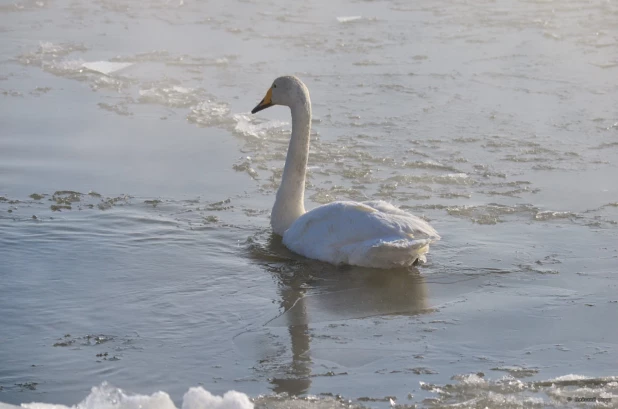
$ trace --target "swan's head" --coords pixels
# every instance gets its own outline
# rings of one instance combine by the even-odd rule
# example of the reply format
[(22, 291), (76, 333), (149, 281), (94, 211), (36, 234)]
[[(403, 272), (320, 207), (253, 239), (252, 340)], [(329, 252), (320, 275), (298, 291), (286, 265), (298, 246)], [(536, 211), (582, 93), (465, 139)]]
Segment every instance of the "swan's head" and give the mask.
[(273, 105), (282, 105), (292, 107), (300, 103), (305, 104), (309, 101), (309, 94), (307, 88), (299, 78), (292, 76), (283, 76), (276, 79), (268, 90), (265, 97), (262, 100), (251, 112), (254, 114)]

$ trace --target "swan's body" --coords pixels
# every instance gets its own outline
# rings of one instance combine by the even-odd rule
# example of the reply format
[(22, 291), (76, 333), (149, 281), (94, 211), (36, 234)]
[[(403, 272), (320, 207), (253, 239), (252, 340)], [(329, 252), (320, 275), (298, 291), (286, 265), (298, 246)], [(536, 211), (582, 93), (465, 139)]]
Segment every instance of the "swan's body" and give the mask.
[(311, 105), (309, 93), (305, 85), (295, 77), (287, 76), (276, 79), (264, 98), (252, 112), (257, 112), (273, 105), (285, 105), (290, 107), (292, 116), (292, 133), (281, 183), (271, 215), (271, 223), (274, 233), (282, 235), (284, 245), (300, 255), (334, 264), (346, 264), (378, 268), (391, 268), (411, 265), (424, 260), (430, 243), (441, 238), (427, 222), (384, 201), (359, 202), (341, 201), (327, 204), (306, 212), (304, 206), (305, 177), (308, 157), (311, 116)]

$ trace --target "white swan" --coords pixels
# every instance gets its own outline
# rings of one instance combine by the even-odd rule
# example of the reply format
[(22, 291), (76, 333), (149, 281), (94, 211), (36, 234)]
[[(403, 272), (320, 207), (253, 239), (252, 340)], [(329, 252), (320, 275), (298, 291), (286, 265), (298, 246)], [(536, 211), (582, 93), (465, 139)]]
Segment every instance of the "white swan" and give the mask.
[(393, 268), (413, 265), (420, 261), (424, 262), (430, 243), (441, 238), (427, 222), (384, 201), (357, 202), (339, 201), (327, 204), (306, 212), (304, 206), (304, 191), (310, 139), (311, 117), (311, 102), (307, 87), (295, 76), (284, 76), (276, 79), (262, 100), (252, 111), (252, 114), (274, 105), (290, 106), (292, 118), (292, 133), (281, 182), (271, 214), (271, 225), (274, 233), (283, 236), (283, 244), (294, 252), (309, 258), (336, 264), (346, 264), (377, 268)]

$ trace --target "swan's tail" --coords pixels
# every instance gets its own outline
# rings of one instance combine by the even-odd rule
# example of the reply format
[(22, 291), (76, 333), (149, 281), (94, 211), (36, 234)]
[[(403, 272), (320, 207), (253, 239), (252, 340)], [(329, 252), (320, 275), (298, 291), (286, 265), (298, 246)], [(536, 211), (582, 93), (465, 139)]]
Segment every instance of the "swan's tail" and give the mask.
[(429, 249), (429, 244), (433, 242), (433, 239), (403, 239), (398, 237), (391, 240), (387, 239), (370, 240), (363, 242), (354, 244), (355, 249), (350, 249), (349, 264), (367, 267), (373, 267), (384, 268), (385, 266), (398, 267), (405, 267), (426, 262), (426, 254)]

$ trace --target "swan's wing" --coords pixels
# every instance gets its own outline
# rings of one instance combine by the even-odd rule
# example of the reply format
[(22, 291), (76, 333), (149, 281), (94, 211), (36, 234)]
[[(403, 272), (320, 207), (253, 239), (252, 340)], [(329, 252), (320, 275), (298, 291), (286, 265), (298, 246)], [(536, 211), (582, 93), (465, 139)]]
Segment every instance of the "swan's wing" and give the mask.
[(346, 242), (355, 241), (354, 237), (361, 239), (374, 235), (384, 234), (384, 227), (380, 223), (376, 223), (372, 214), (377, 213), (376, 209), (361, 203), (339, 201), (320, 206), (304, 214), (293, 223), (284, 234), (284, 244), (298, 242), (307, 245), (314, 245), (322, 243), (345, 245)]
[[(371, 249), (388, 246), (391, 250), (396, 246), (403, 254), (406, 247), (411, 251), (422, 248), (440, 236), (424, 221), (390, 205), (385, 202), (360, 203), (356, 202), (334, 202), (309, 211), (297, 219), (284, 234), (283, 243), (293, 251), (307, 257), (335, 263), (350, 263), (352, 259), (359, 259)], [(415, 254), (411, 253), (406, 256), (411, 257)]]
[(439, 240), (440, 237), (436, 230), (424, 220), (405, 211), (387, 202), (379, 200), (380, 201), (372, 201), (362, 202), (362, 204), (366, 205), (386, 214), (393, 216), (403, 224), (403, 228), (411, 234), (425, 236), (434, 240)]

